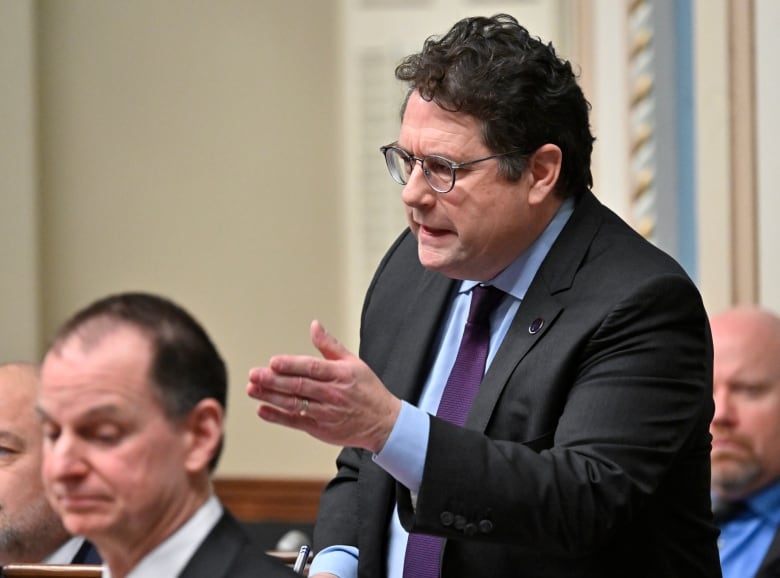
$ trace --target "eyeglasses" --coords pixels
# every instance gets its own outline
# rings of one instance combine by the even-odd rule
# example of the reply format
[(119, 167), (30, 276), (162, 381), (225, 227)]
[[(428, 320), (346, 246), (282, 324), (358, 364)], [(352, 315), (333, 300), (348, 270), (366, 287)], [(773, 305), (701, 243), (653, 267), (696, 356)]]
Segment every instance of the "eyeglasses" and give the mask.
[(455, 182), (457, 169), (495, 158), (518, 152), (518, 149), (495, 154), (474, 160), (458, 163), (438, 155), (429, 155), (421, 158), (414, 156), (407, 151), (395, 145), (380, 146), (380, 151), (384, 155), (388, 169), (393, 179), (402, 186), (407, 184), (416, 162), (421, 164), (424, 178), (432, 189), (439, 193), (447, 193), (453, 189)]

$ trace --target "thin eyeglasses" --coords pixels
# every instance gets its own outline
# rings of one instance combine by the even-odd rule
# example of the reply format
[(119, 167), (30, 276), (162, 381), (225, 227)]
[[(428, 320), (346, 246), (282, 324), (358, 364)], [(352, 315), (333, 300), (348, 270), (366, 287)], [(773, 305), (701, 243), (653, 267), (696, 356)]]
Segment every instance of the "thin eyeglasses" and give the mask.
[(417, 157), (396, 145), (386, 145), (379, 148), (384, 156), (388, 169), (393, 179), (402, 186), (407, 184), (416, 162), (420, 162), (425, 180), (433, 190), (439, 193), (447, 193), (452, 190), (455, 184), (457, 169), (495, 158), (519, 152), (519, 149), (498, 153), (474, 160), (458, 163), (438, 155), (429, 155), (422, 157)]

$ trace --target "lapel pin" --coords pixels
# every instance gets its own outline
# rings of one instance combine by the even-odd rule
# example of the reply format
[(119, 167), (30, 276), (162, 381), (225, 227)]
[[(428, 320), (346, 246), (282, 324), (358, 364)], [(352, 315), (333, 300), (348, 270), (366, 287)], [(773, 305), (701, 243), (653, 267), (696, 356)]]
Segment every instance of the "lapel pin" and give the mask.
[(540, 331), (544, 324), (544, 320), (540, 318), (535, 318), (531, 323), (528, 329), (529, 333), (533, 335)]

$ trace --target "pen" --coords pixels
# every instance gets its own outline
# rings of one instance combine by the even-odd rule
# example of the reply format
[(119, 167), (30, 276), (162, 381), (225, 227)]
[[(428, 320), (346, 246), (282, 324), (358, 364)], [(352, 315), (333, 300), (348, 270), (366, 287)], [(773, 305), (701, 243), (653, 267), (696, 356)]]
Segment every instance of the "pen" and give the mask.
[(308, 560), (309, 554), (311, 549), (309, 545), (304, 544), (300, 548), (298, 555), (293, 567), (293, 571), (297, 574), (302, 575), (304, 574), (305, 567)]

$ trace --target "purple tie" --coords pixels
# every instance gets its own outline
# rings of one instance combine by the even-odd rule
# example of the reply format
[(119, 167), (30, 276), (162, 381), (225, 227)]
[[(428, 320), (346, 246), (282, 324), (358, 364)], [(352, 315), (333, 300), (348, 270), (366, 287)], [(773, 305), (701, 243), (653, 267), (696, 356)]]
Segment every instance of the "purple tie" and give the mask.
[[(478, 391), (485, 370), (490, 338), (490, 314), (494, 311), (504, 292), (492, 286), (476, 286), (472, 291), (470, 310), (454, 365), (448, 379), (437, 412), (437, 416), (457, 425), (463, 425)], [(403, 578), (438, 578), (440, 574), (439, 564), (443, 538), (424, 534), (411, 533), (408, 540), (403, 570)]]

